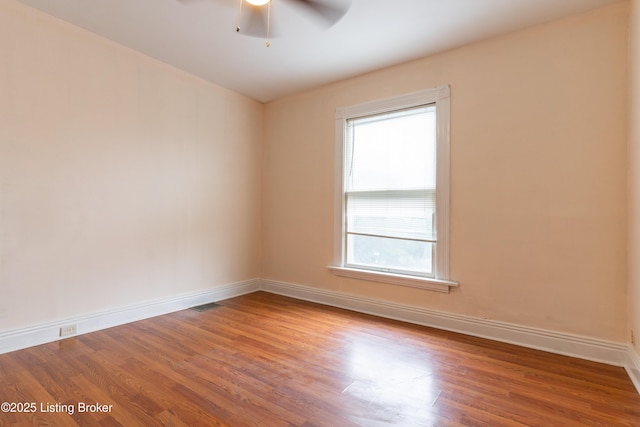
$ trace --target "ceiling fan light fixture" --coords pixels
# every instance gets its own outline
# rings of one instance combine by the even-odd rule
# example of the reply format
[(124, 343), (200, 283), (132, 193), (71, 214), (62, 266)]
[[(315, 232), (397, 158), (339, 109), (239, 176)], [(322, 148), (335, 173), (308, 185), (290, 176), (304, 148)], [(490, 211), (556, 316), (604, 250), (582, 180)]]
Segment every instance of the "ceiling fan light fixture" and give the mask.
[(272, 0), (245, 0), (250, 4), (256, 6), (261, 6), (265, 5), (271, 1)]

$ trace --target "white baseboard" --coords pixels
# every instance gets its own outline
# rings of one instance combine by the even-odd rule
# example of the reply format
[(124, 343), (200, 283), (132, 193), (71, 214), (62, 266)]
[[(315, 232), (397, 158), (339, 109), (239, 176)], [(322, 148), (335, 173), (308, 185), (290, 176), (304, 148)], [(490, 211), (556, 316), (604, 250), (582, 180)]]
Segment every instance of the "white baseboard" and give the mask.
[(640, 393), (640, 356), (637, 352), (633, 346), (629, 345), (627, 353), (627, 360), (625, 364), (625, 368), (638, 393)]
[(61, 326), (77, 324), (77, 335), (96, 331), (193, 307), (198, 305), (222, 300), (261, 290), (294, 298), (378, 316), (494, 340), (569, 356), (625, 367), (635, 386), (640, 391), (640, 356), (630, 347), (625, 344), (523, 326), (433, 310), (305, 286), (269, 280), (254, 279), (246, 281), (218, 286), (208, 290), (180, 295), (144, 303), (38, 325), (31, 327), (0, 333), (0, 354), (62, 339), (59, 335)]
[(304, 286), (268, 280), (261, 280), (261, 289), (267, 292), (378, 316), (475, 336), (583, 359), (619, 366), (626, 366), (628, 357), (626, 344), (591, 338), (572, 334), (562, 333), (513, 324), (477, 318), (374, 299)]
[(206, 303), (218, 301), (241, 295), (258, 291), (261, 283), (258, 278), (246, 281), (217, 286), (209, 290), (190, 293), (106, 311), (75, 317), (16, 330), (0, 333), (0, 354), (9, 352), (62, 339), (59, 335), (60, 327), (67, 325), (77, 325), (77, 335), (83, 334), (185, 309)]

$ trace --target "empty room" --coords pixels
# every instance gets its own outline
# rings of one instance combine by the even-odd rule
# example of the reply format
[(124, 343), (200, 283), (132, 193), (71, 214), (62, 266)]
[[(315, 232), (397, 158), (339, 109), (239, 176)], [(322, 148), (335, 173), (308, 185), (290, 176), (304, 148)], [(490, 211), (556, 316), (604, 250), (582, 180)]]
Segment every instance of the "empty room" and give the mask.
[(640, 0), (0, 0), (0, 426), (496, 426), (640, 426)]

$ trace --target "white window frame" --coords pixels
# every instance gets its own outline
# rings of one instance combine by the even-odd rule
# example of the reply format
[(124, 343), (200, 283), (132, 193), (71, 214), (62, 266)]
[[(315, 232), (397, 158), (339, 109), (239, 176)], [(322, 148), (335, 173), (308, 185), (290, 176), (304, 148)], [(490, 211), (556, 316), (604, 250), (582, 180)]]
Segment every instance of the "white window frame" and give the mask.
[[(435, 88), (399, 96), (336, 109), (335, 118), (335, 174), (334, 233), (334, 254), (333, 265), (328, 267), (335, 275), (444, 292), (449, 292), (450, 287), (458, 286), (458, 282), (450, 280), (449, 269), (450, 171), (450, 89), (448, 85), (442, 85)], [(434, 277), (427, 277), (416, 275), (390, 273), (364, 269), (345, 267), (345, 196), (343, 167), (345, 155), (347, 121), (351, 119), (390, 112), (434, 103), (436, 107), (436, 227), (437, 239), (435, 251)]]

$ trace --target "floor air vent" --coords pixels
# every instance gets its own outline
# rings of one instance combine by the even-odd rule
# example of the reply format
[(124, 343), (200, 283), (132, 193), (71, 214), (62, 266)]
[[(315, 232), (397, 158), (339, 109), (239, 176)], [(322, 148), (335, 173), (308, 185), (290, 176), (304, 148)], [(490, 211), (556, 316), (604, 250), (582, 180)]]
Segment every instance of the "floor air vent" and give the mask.
[(213, 303), (209, 303), (197, 306), (191, 307), (192, 310), (195, 310), (200, 312), (209, 310), (215, 308), (220, 307), (220, 304), (219, 304), (212, 302)]

